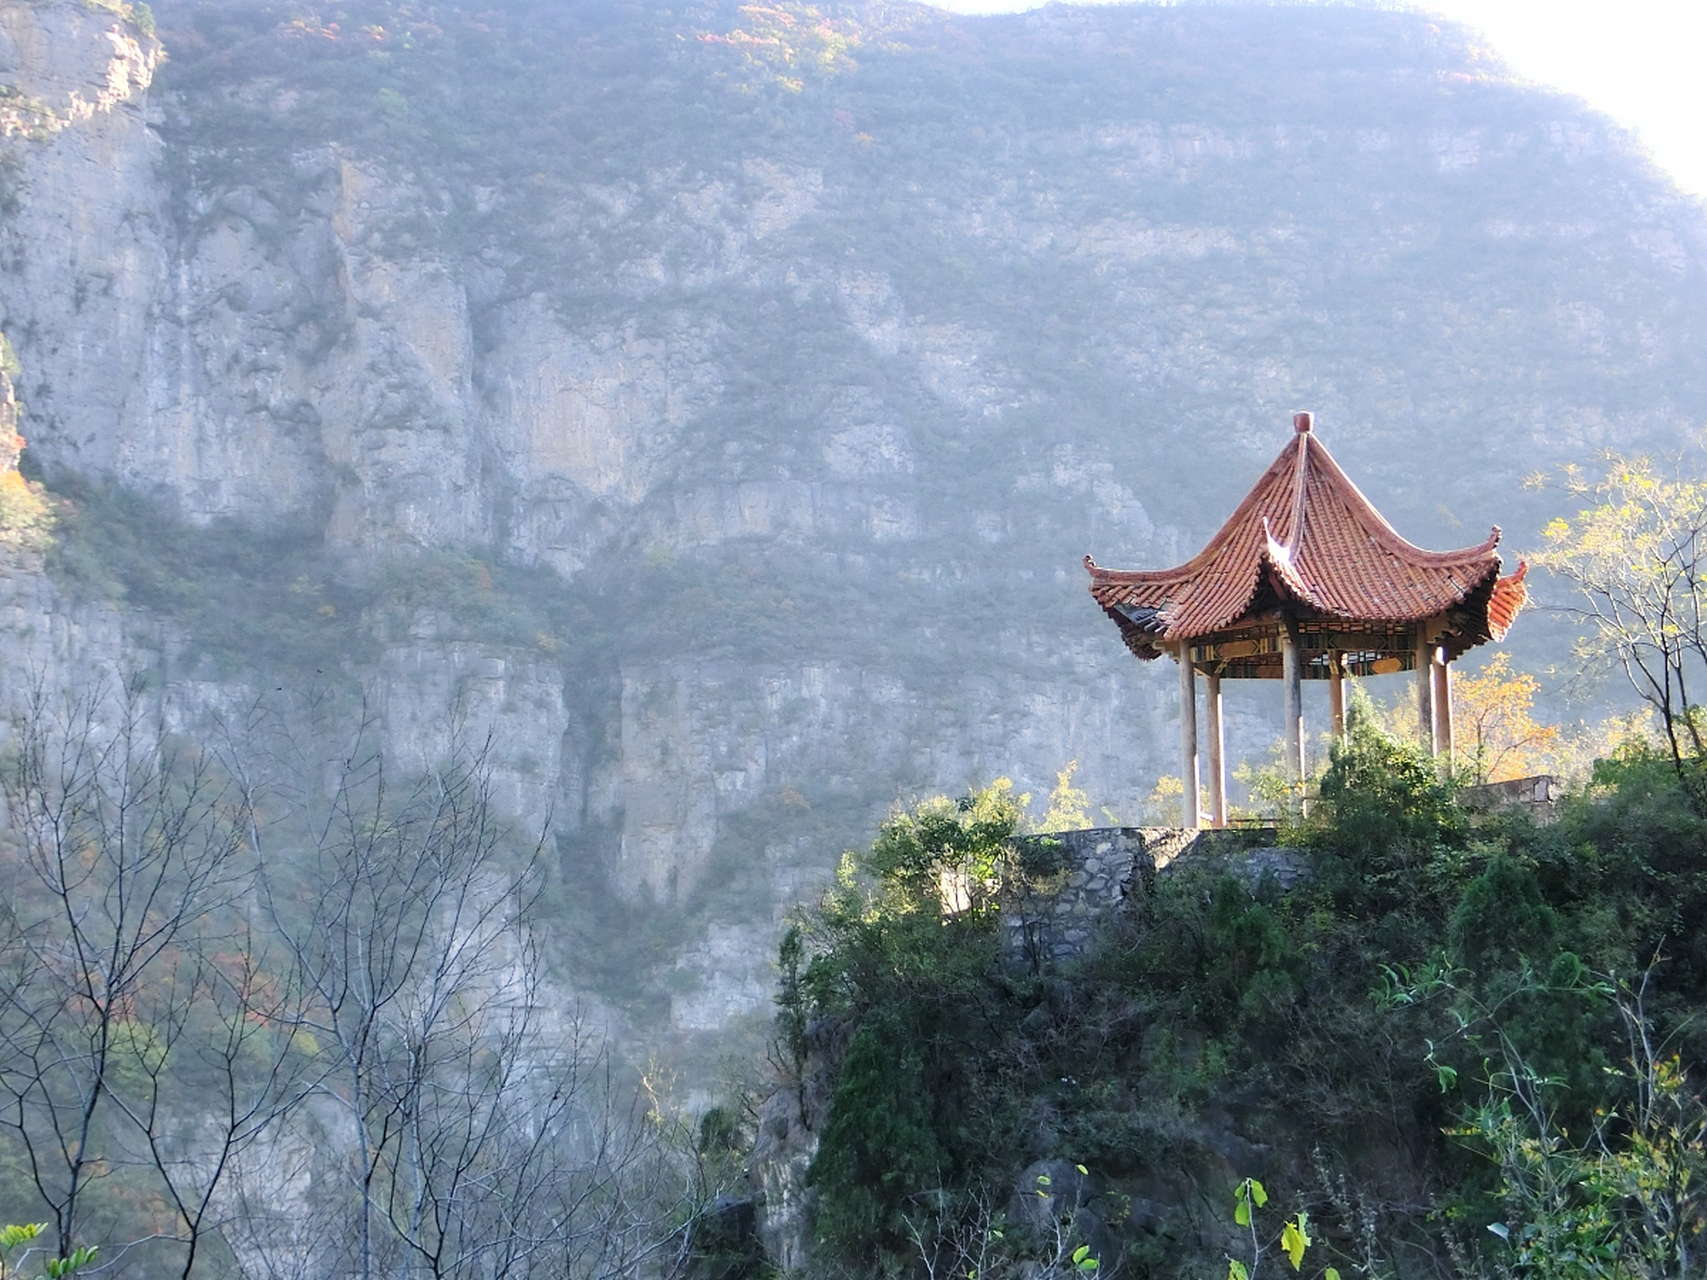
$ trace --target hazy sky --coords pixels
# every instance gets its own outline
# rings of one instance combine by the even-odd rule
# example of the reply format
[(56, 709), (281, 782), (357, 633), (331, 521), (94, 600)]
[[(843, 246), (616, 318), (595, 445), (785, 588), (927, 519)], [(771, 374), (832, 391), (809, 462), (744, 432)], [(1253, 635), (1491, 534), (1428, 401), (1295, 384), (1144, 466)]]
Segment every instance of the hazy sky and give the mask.
[[(1707, 196), (1707, 72), (1702, 65), (1707, 53), (1707, 3), (1702, 0), (1425, 0), (1410, 7), (1440, 14), (1481, 30), (1487, 41), (1519, 75), (1573, 93), (1639, 133), (1657, 162), (1688, 190)], [(930, 0), (939, 7), (965, 13), (1009, 12), (1040, 7), (1042, 0)]]

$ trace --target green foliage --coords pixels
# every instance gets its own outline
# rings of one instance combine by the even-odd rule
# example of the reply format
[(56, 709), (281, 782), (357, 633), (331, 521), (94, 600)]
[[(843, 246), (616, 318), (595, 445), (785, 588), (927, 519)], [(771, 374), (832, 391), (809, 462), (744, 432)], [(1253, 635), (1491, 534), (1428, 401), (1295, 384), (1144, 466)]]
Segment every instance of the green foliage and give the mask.
[(1253, 1207), (1260, 1208), (1266, 1205), (1268, 1197), (1266, 1191), (1260, 1182), (1248, 1177), (1237, 1186), (1235, 1193), (1235, 1224), (1244, 1227), (1251, 1227), (1253, 1222), (1252, 1213)]
[(701, 1156), (716, 1156), (740, 1151), (745, 1146), (745, 1138), (739, 1116), (727, 1107), (713, 1106), (702, 1115), (698, 1129), (697, 1150)]
[[(49, 1228), (49, 1223), (37, 1223), (8, 1225), (0, 1229), (0, 1280), (22, 1280), (24, 1265), (30, 1251), (14, 1256), (21, 1247), (29, 1245)], [(74, 1274), (93, 1262), (98, 1252), (98, 1246), (79, 1246), (63, 1257), (46, 1259), (41, 1264), (40, 1280), (61, 1280)]]
[[(819, 1231), (835, 1247), (868, 1256), (874, 1247), (900, 1246), (910, 1202), (921, 1191), (957, 1185), (978, 1139), (962, 1105), (969, 1102), (961, 1057), (978, 1039), (982, 1011), (1001, 999), (991, 977), (999, 946), (996, 893), (1026, 804), (1004, 780), (954, 801), (938, 797), (891, 815), (866, 855), (845, 858), (838, 882), (811, 923), (815, 951), (802, 982), (813, 1015), (845, 1021), (852, 1029), (809, 1180), (820, 1192)], [(802, 1015), (797, 988), (783, 988), (784, 1036)], [(784, 977), (798, 972), (800, 935), (793, 932), (783, 942)]]
[(876, 876), (885, 900), (892, 909), (906, 915), (936, 911), (979, 916), (991, 909), (1008, 855), (1008, 841), (1018, 830), (1030, 797), (1013, 795), (1011, 781), (1004, 779), (952, 802), (944, 797), (927, 800), (894, 815), (884, 823), (861, 868)]
[(797, 1081), (803, 1076), (806, 1060), (806, 1036), (809, 1008), (802, 967), (804, 962), (804, 941), (798, 923), (789, 927), (779, 945), (778, 965), (780, 976), (776, 997), (779, 1040), (784, 1052), (787, 1065)]
[(1277, 1236), (1266, 1241), (1258, 1225), (1259, 1211), (1267, 1205), (1269, 1197), (1262, 1183), (1248, 1176), (1234, 1188), (1234, 1223), (1249, 1237), (1249, 1263), (1242, 1258), (1228, 1258), (1228, 1280), (1252, 1280), (1257, 1275), (1262, 1258), (1270, 1247), (1278, 1246), (1295, 1272), (1300, 1271), (1305, 1252), (1312, 1243), (1307, 1210), (1299, 1209), (1292, 1218), (1284, 1221)]
[(1588, 1136), (1576, 1139), (1544, 1100), (1555, 1084), (1503, 1044), (1506, 1068), (1491, 1078), (1485, 1099), (1472, 1108), (1455, 1136), (1487, 1154), (1500, 1168), (1500, 1217), (1487, 1228), (1506, 1248), (1505, 1267), (1512, 1276), (1602, 1280), (1689, 1274), (1692, 1255), (1707, 1223), (1707, 1112), (1683, 1071), (1681, 1058), (1654, 1040), (1644, 1003), (1651, 971), (1639, 985), (1617, 993), (1618, 1009), (1628, 1034), (1625, 1067), (1613, 1073), (1625, 1087), (1616, 1108), (1599, 1110), (1578, 1132)]
[(935, 1107), (941, 1083), (927, 1068), (929, 1029), (904, 1015), (882, 1010), (863, 1018), (841, 1063), (836, 1089), (808, 1180), (822, 1196), (818, 1227), (824, 1238), (844, 1248), (870, 1242), (900, 1241), (906, 1226), (905, 1210), (917, 1191), (942, 1185), (956, 1174), (951, 1135), (938, 1131), (942, 1120)]
[(1489, 862), (1484, 872), (1466, 887), (1451, 920), (1448, 939), (1456, 963), (1484, 973), (1512, 966), (1526, 956), (1542, 956), (1554, 948), (1558, 924), (1557, 913), (1543, 900), (1539, 880), (1532, 870), (1502, 852)]
[[(1599, 1230), (1588, 1211), (1594, 1186), (1610, 1187), (1595, 1212), (1629, 1230), (1635, 1186), (1688, 1169), (1686, 1115), (1646, 1131), (1635, 1119), (1642, 1098), (1662, 1096), (1661, 1074), (1617, 1067), (1632, 1056), (1608, 973), (1640, 973), (1659, 952), (1640, 1022), (1677, 1055), (1678, 1100), (1695, 1087), (1688, 1068), (1707, 1048), (1694, 1016), (1707, 994), (1699, 921), (1707, 911), (1707, 834), (1665, 757), (1628, 745), (1547, 828), (1513, 815), (1469, 822), (1436, 772), (1404, 744), (1355, 719), (1350, 742), (1332, 759), (1319, 804), (1302, 829), (1311, 874), (1286, 893), (1240, 869), (1240, 853), (1179, 863), (1142, 885), (1133, 913), (1077, 963), (1022, 982), (1000, 960), (1003, 879), (1026, 873), (994, 852), (973, 856), (972, 799), (900, 816), (867, 858), (849, 860), (838, 888), (797, 937), (812, 958), (784, 1008), (821, 1020), (814, 1044), (845, 1044), (814, 1176), (825, 1248), (874, 1274), (909, 1254), (906, 1230), (941, 1241), (976, 1236), (978, 1188), (1006, 1187), (1031, 1160), (1087, 1160), (1119, 1189), (1146, 1188), (1172, 1170), (1214, 1182), (1227, 1143), (1250, 1142), (1267, 1153), (1260, 1179), (1228, 1188), (1228, 1231), (1249, 1232), (1266, 1195), (1300, 1208), (1233, 1258), (1204, 1258), (1154, 1226), (1105, 1226), (1151, 1277), (1198, 1275), (1235, 1262), (1253, 1276), (1267, 1249), (1289, 1268), (1380, 1275), (1395, 1252), (1450, 1246), (1526, 1277), (1550, 1273), (1510, 1254), (1481, 1224), (1530, 1222), (1508, 1206), (1525, 1160), (1565, 1160), (1560, 1201), (1525, 1211), (1568, 1232)], [(1383, 1150), (1406, 1150), (1410, 1178), (1388, 1194), (1440, 1197), (1441, 1218), (1430, 1222), (1370, 1196)], [(945, 871), (976, 865), (960, 914), (943, 910)], [(1596, 1152), (1562, 1135), (1595, 1135)]]
[(97, 1252), (98, 1246), (81, 1246), (65, 1257), (48, 1261), (43, 1271), (48, 1280), (58, 1280), (62, 1277), (70, 1276), (93, 1261)]
[(1465, 817), (1454, 803), (1452, 787), (1421, 747), (1385, 733), (1376, 724), (1366, 702), (1355, 696), (1348, 711), (1347, 739), (1331, 748), (1330, 765), (1321, 779), (1316, 820), (1307, 837), (1318, 855), (1322, 881), (1341, 909), (1358, 914), (1409, 912), (1426, 907), (1415, 891), (1429, 882), (1416, 874), (1421, 867), (1437, 861), (1443, 852), (1461, 847), (1468, 832)]

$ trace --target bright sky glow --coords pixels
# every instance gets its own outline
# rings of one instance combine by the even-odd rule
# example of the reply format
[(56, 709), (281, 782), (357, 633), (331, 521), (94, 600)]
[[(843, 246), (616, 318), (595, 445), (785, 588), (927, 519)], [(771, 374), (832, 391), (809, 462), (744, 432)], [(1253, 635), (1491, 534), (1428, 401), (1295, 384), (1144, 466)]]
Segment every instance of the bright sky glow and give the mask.
[[(1707, 197), (1707, 74), (1702, 65), (1707, 52), (1707, 4), (1699, 0), (1421, 0), (1412, 7), (1439, 14), (1479, 30), (1487, 43), (1519, 76), (1578, 96), (1638, 134), (1655, 160), (1686, 190)], [(1039, 8), (1042, 0), (933, 0), (937, 7), (964, 13), (1012, 12)]]

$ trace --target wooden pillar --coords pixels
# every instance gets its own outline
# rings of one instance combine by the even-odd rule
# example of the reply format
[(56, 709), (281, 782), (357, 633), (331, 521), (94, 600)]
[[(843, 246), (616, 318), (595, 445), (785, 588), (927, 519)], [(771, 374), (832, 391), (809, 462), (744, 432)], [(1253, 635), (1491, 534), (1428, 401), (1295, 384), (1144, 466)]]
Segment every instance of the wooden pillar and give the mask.
[(1284, 622), (1280, 630), (1284, 692), (1284, 767), (1290, 781), (1301, 784), (1305, 775), (1305, 764), (1303, 754), (1304, 738), (1302, 720), (1302, 668), (1297, 636), (1292, 623)]
[(1433, 747), (1435, 754), (1450, 761), (1454, 751), (1454, 732), (1450, 669), (1444, 648), (1437, 648), (1434, 652), (1434, 662), (1432, 667), (1433, 689)]
[(1330, 650), (1328, 655), (1329, 663), (1329, 693), (1331, 728), (1334, 738), (1343, 742), (1346, 733), (1344, 677), (1341, 654)]
[(1191, 830), (1201, 827), (1199, 783), (1195, 671), (1191, 661), (1189, 641), (1181, 641), (1178, 647), (1180, 694), (1180, 726), (1182, 801), (1182, 825)]
[(1415, 648), (1415, 667), (1419, 724), (1422, 741), (1435, 750), (1435, 733), (1433, 707), (1433, 676), (1432, 672), (1434, 649), (1419, 632)]
[(1210, 821), (1212, 828), (1221, 829), (1227, 825), (1227, 819), (1221, 682), (1219, 674), (1209, 673), (1206, 677), (1205, 701), (1208, 750)]

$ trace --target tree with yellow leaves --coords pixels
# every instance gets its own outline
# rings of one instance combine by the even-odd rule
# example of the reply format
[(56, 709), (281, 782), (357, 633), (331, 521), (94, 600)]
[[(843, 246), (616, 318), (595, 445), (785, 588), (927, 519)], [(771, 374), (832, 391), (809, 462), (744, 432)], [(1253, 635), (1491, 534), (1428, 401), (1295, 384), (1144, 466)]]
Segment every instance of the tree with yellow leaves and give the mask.
[(1049, 808), (1038, 830), (1045, 833), (1090, 828), (1093, 824), (1089, 811), (1089, 800), (1086, 792), (1072, 783), (1079, 762), (1075, 758), (1057, 773), (1057, 783), (1049, 795)]
[(1573, 468), (1563, 473), (1566, 492), (1591, 502), (1572, 519), (1554, 519), (1543, 532), (1548, 546), (1535, 560), (1576, 587), (1575, 613), (1586, 631), (1577, 649), (1585, 669), (1611, 664), (1622, 668), (1639, 697), (1656, 711), (1668, 751), (1697, 808), (1707, 812), (1707, 777), (1700, 766), (1707, 760), (1707, 728), (1696, 705), (1703, 680), (1707, 682), (1707, 483), (1688, 474), (1681, 458), (1668, 475), (1646, 457), (1628, 457), (1608, 452), (1604, 476), (1590, 483)]
[(1514, 670), (1506, 652), (1496, 652), (1478, 674), (1455, 676), (1453, 698), (1459, 759), (1474, 784), (1505, 781), (1547, 771), (1560, 744), (1560, 727), (1536, 723), (1531, 712), (1541, 683), (1531, 674)]

